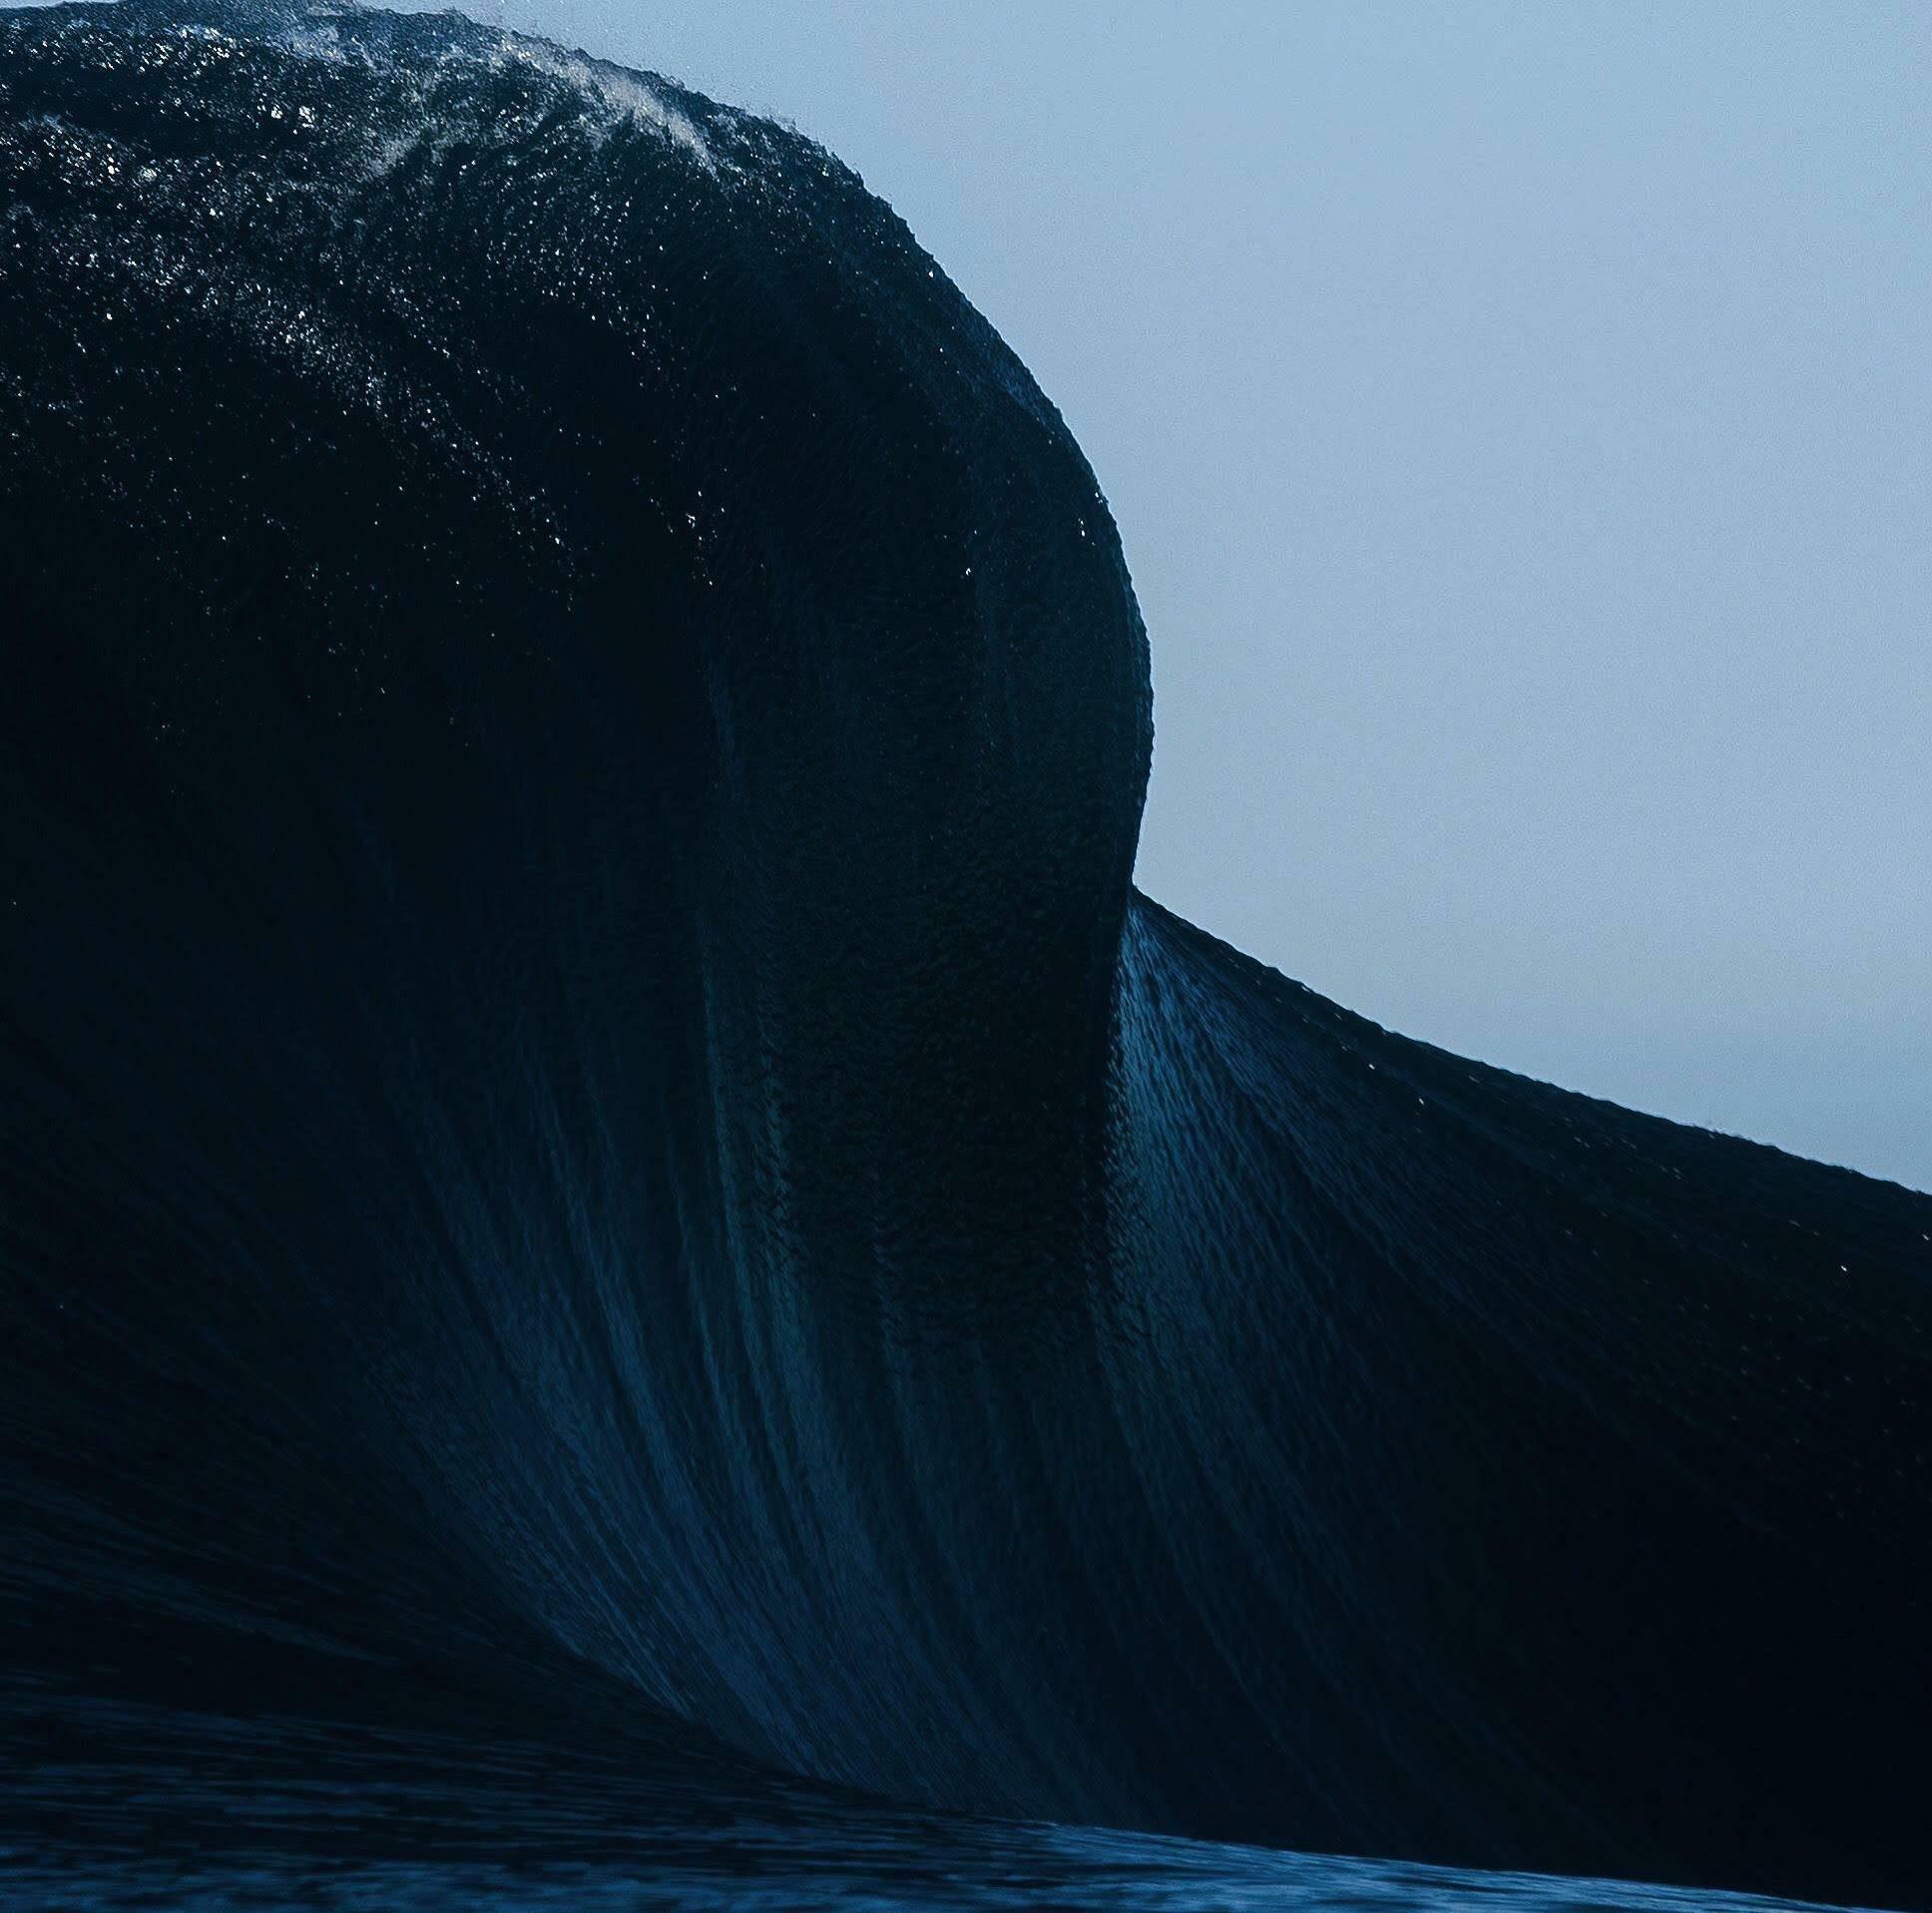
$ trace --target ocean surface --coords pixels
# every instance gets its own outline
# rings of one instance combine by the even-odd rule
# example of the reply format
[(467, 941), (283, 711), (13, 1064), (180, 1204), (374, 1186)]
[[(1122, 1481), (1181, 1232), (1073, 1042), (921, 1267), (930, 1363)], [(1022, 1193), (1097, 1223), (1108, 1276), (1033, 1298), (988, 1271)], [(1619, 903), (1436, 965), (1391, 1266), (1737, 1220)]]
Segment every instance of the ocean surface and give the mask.
[(807, 138), (658, 80), (452, 16), (144, 1), (0, 15), (0, 1892), (19, 1905), (1695, 1908), (1748, 1892), (1887, 1907), (1932, 1906), (1932, 1197), (1495, 1071), (1377, 1028), (1177, 919), (1130, 882), (1152, 737), (1147, 639), (1103, 492), (1049, 400), (888, 208)]

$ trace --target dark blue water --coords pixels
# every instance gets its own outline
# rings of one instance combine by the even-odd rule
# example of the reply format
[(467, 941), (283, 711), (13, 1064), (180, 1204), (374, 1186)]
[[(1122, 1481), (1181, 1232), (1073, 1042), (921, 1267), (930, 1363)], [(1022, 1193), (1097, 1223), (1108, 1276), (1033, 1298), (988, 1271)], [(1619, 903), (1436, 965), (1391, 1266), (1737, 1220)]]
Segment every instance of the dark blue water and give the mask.
[(1708, 1905), (1593, 1875), (1900, 1906), (1931, 1903), (1932, 1198), (1512, 1077), (1383, 1032), (1215, 942), (1130, 888), (1152, 734), (1146, 641), (1106, 502), (1054, 408), (886, 207), (809, 141), (672, 86), (457, 19), (134, 5), (6, 16), (0, 28), (0, 835), (6, 964), (0, 1026), (0, 1835), (22, 1899), (406, 1904)]

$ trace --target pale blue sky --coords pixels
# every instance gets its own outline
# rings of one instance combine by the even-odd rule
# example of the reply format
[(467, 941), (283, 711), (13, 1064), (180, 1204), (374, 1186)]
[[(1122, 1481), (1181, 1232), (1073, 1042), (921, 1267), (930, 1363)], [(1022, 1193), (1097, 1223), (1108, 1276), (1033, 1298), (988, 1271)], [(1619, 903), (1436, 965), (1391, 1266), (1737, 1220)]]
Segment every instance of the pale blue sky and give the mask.
[(476, 9), (793, 120), (857, 166), (1019, 351), (1070, 421), (1115, 508), (1154, 645), (1158, 744), (1138, 877), (1161, 900), (1339, 1000), (1417, 1036), (1625, 1102), (1932, 1187), (1932, 5), (1827, 3), (1132, 4), (798, 0), (482, 0)]

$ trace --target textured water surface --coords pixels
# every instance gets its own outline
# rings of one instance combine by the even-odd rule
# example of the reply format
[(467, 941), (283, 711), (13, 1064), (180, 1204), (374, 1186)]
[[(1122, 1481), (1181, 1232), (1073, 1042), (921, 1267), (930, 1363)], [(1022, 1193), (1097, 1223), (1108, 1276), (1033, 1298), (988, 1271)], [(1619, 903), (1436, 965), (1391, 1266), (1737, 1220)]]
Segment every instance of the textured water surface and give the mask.
[(1177, 920), (1129, 882), (1152, 737), (1147, 641), (1103, 494), (1052, 405), (891, 212), (810, 141), (680, 88), (458, 18), (141, 2), (0, 17), (0, 594), (11, 628), (0, 708), (0, 1709), (10, 1881), (26, 1901), (731, 1903), (1669, 1905), (1662, 1890), (1537, 1880), (1648, 1879), (1903, 1907), (1930, 1902), (1932, 1198), (1515, 1078), (1382, 1031)]
[(40, 1767), (13, 1802), (36, 1821), (36, 1841), (0, 1853), (0, 1884), (69, 1907), (282, 1903), (369, 1909), (482, 1905), (514, 1909), (709, 1907), (1119, 1907), (1146, 1913), (1277, 1908), (1323, 1913), (1376, 1909), (1542, 1913), (1743, 1913), (1801, 1904), (1755, 1896), (1300, 1854), (1118, 1831), (920, 1812), (652, 1748), (647, 1739), (600, 1750), (520, 1741), (499, 1723), (465, 1736), (392, 1727), (347, 1731), (317, 1720), (104, 1710), (90, 1722), (86, 1759)]

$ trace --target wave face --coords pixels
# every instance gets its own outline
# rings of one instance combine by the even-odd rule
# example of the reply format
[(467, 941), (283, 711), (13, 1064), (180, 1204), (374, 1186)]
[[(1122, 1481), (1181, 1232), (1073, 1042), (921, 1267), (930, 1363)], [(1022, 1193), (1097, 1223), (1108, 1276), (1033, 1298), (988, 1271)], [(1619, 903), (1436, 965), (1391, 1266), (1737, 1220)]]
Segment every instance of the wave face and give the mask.
[(884, 205), (808, 140), (667, 84), (450, 17), (133, 6), (12, 15), (0, 27), (0, 598), (16, 609), (4, 728), (6, 1098), (0, 1102), (0, 1697), (15, 1881), (106, 1899), (146, 1883), (547, 1904), (738, 1902), (785, 1893), (1182, 1906), (1279, 1890), (1318, 1904), (1576, 1903), (1553, 1885), (1005, 1823), (1081, 1822), (1205, 1839), (1920, 1904), (1932, 1897), (1928, 1573), (1932, 1571), (1932, 1199), (1518, 1079), (1380, 1031), (1179, 922), (1129, 883), (1152, 734), (1146, 641), (1106, 503), (1055, 409)]

